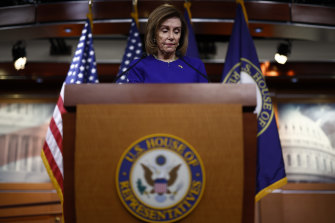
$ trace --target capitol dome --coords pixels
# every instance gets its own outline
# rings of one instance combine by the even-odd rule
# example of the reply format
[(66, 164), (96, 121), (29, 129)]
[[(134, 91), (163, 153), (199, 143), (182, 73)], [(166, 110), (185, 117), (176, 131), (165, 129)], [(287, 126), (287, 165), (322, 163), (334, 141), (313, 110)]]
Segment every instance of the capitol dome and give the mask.
[(280, 118), (279, 135), (280, 137), (287, 176), (289, 181), (318, 182), (335, 182), (335, 149), (331, 147), (331, 142), (319, 125), (309, 118), (305, 116), (297, 109), (293, 109), (283, 113)]

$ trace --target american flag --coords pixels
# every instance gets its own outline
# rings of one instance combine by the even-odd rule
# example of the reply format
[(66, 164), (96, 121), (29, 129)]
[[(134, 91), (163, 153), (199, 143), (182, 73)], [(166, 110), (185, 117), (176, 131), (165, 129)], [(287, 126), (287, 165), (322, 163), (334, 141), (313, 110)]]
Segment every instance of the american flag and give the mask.
[(63, 203), (63, 180), (64, 176), (63, 163), (63, 146), (62, 148), (63, 133), (62, 114), (66, 113), (63, 103), (64, 99), (64, 86), (68, 84), (95, 83), (99, 83), (98, 79), (96, 65), (90, 21), (87, 20), (84, 27), (75, 53), (66, 78), (64, 82), (56, 105), (47, 131), (45, 140), (41, 155), (43, 161), (51, 180), (55, 187), (62, 203)]
[[(136, 23), (134, 18), (132, 18), (130, 30), (129, 35), (127, 42), (127, 44), (123, 58), (119, 70), (117, 77), (118, 76), (123, 72), (127, 70), (128, 67), (132, 60), (140, 58), (142, 56), (143, 52), (142, 42), (140, 36)], [(126, 74), (122, 76), (117, 80), (117, 83), (128, 83), (129, 81)]]

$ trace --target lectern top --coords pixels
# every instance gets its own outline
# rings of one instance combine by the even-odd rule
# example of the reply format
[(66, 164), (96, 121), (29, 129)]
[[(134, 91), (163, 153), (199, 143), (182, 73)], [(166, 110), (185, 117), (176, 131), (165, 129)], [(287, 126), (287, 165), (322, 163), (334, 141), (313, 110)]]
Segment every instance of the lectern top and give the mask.
[(65, 86), (64, 101), (65, 108), (72, 108), (79, 104), (104, 104), (155, 103), (212, 103), (235, 104), (240, 104), (244, 107), (254, 108), (256, 105), (256, 87), (252, 84), (221, 84), (217, 83), (203, 84), (107, 84), (71, 84)]

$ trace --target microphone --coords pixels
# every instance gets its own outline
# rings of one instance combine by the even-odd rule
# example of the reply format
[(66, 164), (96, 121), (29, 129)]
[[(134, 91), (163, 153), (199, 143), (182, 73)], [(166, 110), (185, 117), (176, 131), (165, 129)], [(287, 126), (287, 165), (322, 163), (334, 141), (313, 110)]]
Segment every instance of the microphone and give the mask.
[(137, 60), (133, 65), (129, 67), (123, 72), (116, 76), (116, 77), (113, 82), (114, 83), (115, 83), (130, 70), (134, 67), (143, 59), (147, 57), (147, 54), (144, 52), (140, 58), (140, 59)]
[(181, 52), (176, 52), (176, 54), (179, 58), (180, 59), (186, 64), (198, 73), (208, 81), (209, 84), (210, 82), (210, 81), (208, 77), (193, 66), (189, 63), (185, 61), (183, 57), (180, 53)]

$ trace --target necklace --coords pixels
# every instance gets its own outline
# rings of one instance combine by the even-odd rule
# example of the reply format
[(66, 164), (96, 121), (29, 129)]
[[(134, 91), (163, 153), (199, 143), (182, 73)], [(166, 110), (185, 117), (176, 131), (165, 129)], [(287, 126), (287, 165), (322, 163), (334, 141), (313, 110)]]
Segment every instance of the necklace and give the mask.
[(155, 59), (165, 62), (170, 63), (178, 59), (174, 54), (174, 56), (172, 60), (166, 60), (158, 58), (156, 55), (153, 55)]

